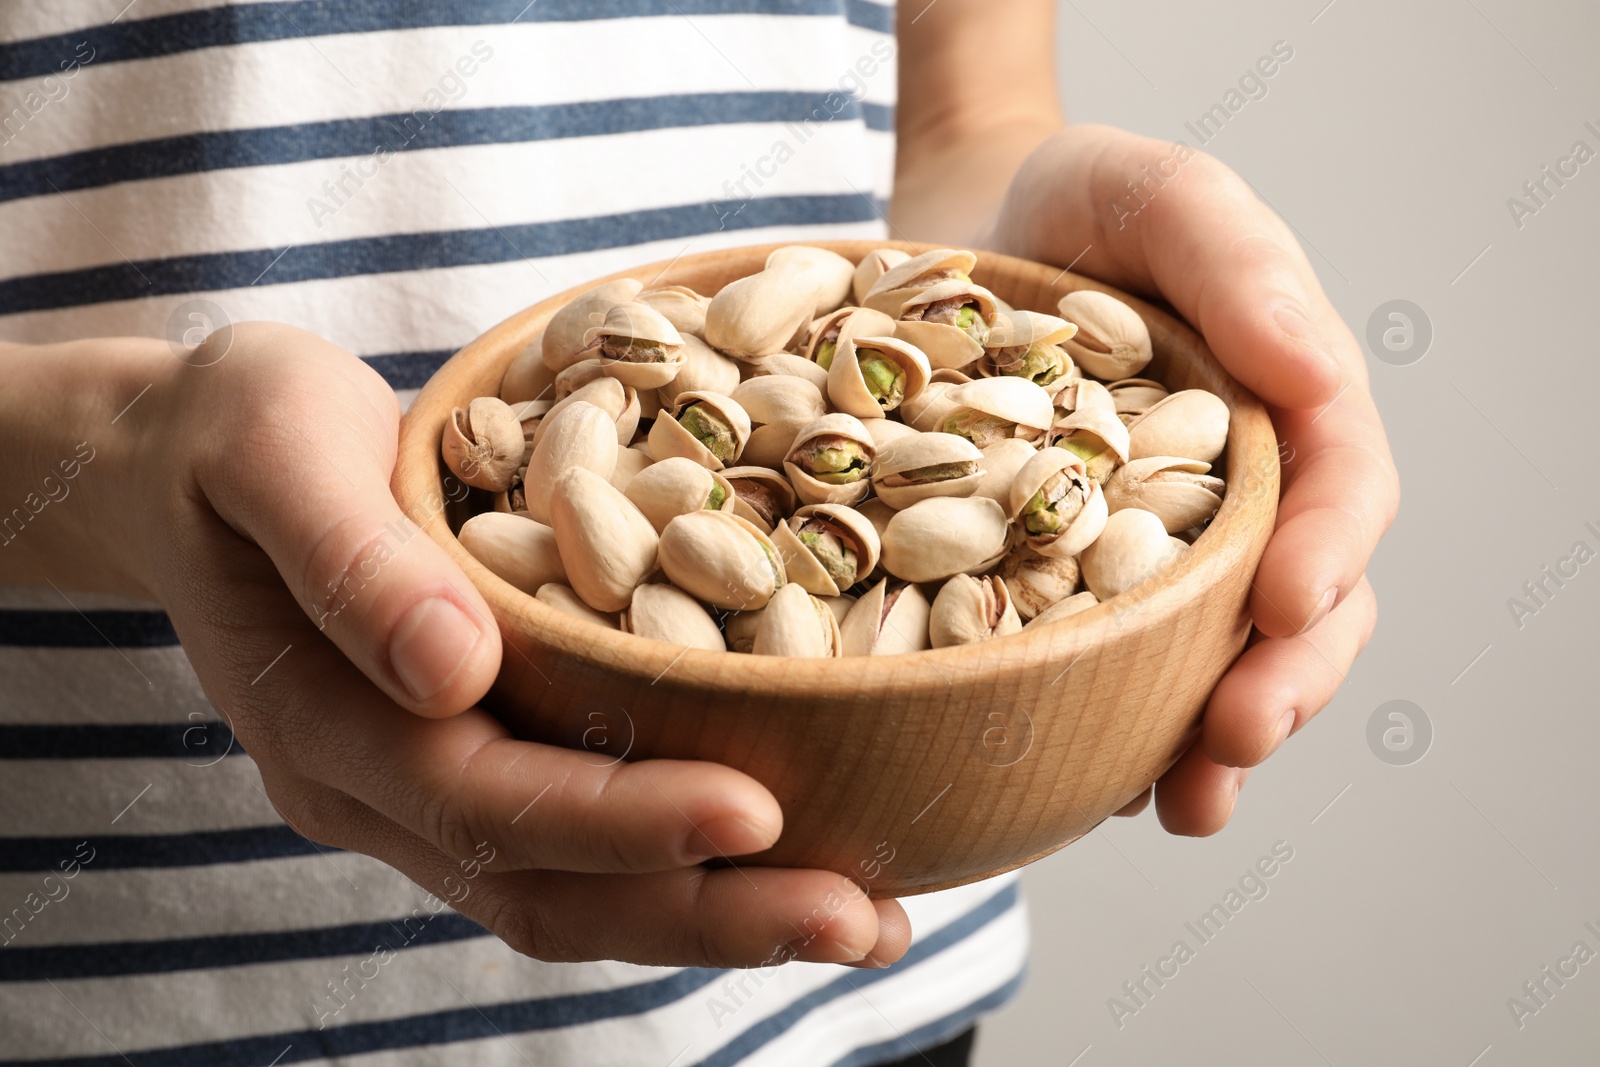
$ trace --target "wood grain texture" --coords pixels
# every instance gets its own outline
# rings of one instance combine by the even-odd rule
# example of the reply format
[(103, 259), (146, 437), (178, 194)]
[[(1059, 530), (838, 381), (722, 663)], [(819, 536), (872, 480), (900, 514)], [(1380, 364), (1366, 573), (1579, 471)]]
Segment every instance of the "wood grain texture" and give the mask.
[[(875, 896), (900, 896), (945, 888), (1011, 870), (1077, 839), (1150, 785), (1192, 741), (1208, 694), (1246, 642), (1249, 584), (1274, 524), (1279, 476), (1276, 438), (1264, 407), (1223, 370), (1193, 329), (1152, 305), (1056, 268), (984, 252), (973, 277), (1015, 306), (1053, 312), (1060, 295), (1085, 287), (1111, 292), (1138, 309), (1150, 326), (1156, 356), (1147, 373), (1176, 389), (1199, 386), (1221, 395), (1233, 412), (1226, 458), (1227, 496), (1212, 525), (1174, 567), (1127, 594), (1060, 623), (992, 642), (902, 656), (816, 661), (705, 652), (601, 630), (551, 610), (494, 576), (468, 555), (451, 532), (463, 516), (445, 500), (439, 441), (451, 409), (477, 395), (495, 395), (505, 368), (565, 301), (598, 281), (548, 299), (495, 327), (454, 356), (426, 386), (403, 421), (393, 489), (404, 510), (457, 560), (491, 605), (506, 643), (503, 667), (487, 703), (521, 737), (591, 750), (594, 762), (659, 757), (711, 760), (741, 769), (766, 785), (783, 805), (785, 829), (775, 848), (737, 863), (832, 869), (856, 880)], [(714, 252), (619, 273), (654, 285), (683, 284), (708, 294), (763, 265), (773, 244)], [(851, 259), (894, 242), (817, 242)]]

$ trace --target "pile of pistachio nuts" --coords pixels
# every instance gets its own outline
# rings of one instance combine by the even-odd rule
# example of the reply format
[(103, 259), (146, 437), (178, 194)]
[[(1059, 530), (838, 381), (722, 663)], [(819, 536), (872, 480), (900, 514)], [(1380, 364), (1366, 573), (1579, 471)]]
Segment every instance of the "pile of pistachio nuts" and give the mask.
[(1088, 288), (1062, 297), (1054, 315), (1011, 307), (971, 279), (977, 256), (948, 248), (917, 255), (881, 248), (855, 263), (825, 249), (793, 245), (773, 251), (764, 268), (710, 294), (619, 279), (588, 290), (557, 311), (505, 374), (499, 397), (481, 397), (456, 410), (442, 437), (443, 459), (456, 476), (480, 490), (481, 507), (458, 530), (464, 548), (496, 575), (551, 607), (602, 626), (689, 647), (799, 657), (893, 654), (981, 641), (1062, 619), (1123, 593), (1173, 563), (1215, 515), (1226, 486), (1210, 472), (1227, 442), (1229, 408), (1212, 392), (1169, 389), (1139, 375), (1153, 357), (1149, 328), (1134, 308)]

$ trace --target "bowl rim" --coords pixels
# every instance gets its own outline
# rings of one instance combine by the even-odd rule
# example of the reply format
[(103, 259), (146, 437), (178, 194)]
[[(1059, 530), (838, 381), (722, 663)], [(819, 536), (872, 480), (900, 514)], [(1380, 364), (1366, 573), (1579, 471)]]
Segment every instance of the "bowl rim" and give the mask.
[[(403, 510), (461, 566), (493, 611), (514, 654), (533, 660), (512, 638), (536, 634), (537, 645), (604, 671), (656, 683), (671, 670), (673, 686), (691, 685), (711, 692), (748, 695), (751, 691), (806, 690), (821, 699), (920, 685), (944, 687), (1000, 665), (1011, 671), (1060, 665), (1057, 681), (1089, 650), (1116, 638), (1132, 638), (1176, 618), (1187, 603), (1242, 569), (1253, 575), (1261, 532), (1274, 526), (1279, 484), (1278, 442), (1263, 404), (1221, 365), (1196, 330), (1162, 308), (1087, 277), (1041, 263), (978, 249), (977, 279), (999, 265), (1024, 277), (1050, 275), (1043, 286), (1100, 290), (1131, 304), (1152, 327), (1152, 334), (1188, 337), (1208, 375), (1223, 385), (1230, 416), (1225, 473), (1229, 489), (1210, 525), (1175, 563), (1134, 588), (1064, 620), (982, 643), (882, 656), (800, 659), (703, 650), (606, 629), (551, 608), (492, 573), (465, 550), (449, 526), (444, 501), (446, 472), (439, 452), (439, 427), (423, 425), (422, 413), (443, 401), (445, 413), (458, 399), (446, 394), (454, 373), (505, 371), (505, 349), (514, 348), (512, 359), (543, 332), (529, 326), (581, 293), (616, 279), (636, 278), (650, 287), (686, 283), (672, 275), (716, 259), (765, 257), (774, 249), (800, 244), (832, 250), (855, 261), (872, 249), (896, 248), (915, 255), (935, 245), (891, 240), (785, 241), (714, 249), (626, 269), (576, 285), (516, 312), (463, 347), (429, 378), (403, 418), (391, 489)], [(418, 496), (436, 503), (417, 517)], [(733, 655), (739, 657), (739, 671), (724, 671)]]

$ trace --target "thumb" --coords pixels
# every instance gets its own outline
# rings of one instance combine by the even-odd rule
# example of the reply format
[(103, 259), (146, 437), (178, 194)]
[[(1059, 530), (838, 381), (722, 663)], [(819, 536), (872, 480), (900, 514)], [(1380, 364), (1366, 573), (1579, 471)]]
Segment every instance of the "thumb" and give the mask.
[(422, 716), (441, 717), (461, 712), (482, 697), (498, 672), (502, 646), (489, 606), (447, 554), (400, 509), (388, 489), (396, 452), (399, 410), (394, 394), (376, 373), (345, 351), (310, 334), (287, 327), (250, 324), (236, 328), (228, 359), (211, 370), (223, 372), (206, 385), (235, 416), (228, 436), (249, 446), (228, 448), (228, 462), (199, 470), (201, 487), (218, 516), (268, 554), (283, 581), (320, 631), (393, 700)]

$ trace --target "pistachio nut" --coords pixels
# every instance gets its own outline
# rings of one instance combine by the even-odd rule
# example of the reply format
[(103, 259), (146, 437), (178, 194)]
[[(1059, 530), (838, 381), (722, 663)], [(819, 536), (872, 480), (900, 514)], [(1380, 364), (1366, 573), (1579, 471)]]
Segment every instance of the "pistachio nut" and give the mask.
[(477, 397), (465, 408), (455, 408), (442, 434), (442, 455), (450, 470), (470, 486), (497, 493), (506, 490), (526, 458), (526, 445), (517, 415), (508, 404), (496, 397)]
[(1042, 555), (1025, 543), (1012, 551), (1001, 563), (997, 573), (1006, 583), (1020, 616), (1025, 620), (1031, 619), (1044, 611), (1053, 604), (1074, 594), (1081, 580), (1080, 564), (1074, 557), (1054, 557)]
[(983, 453), (965, 438), (945, 433), (924, 433), (898, 439), (880, 448), (873, 468), (872, 483), (876, 495), (890, 506), (899, 509), (933, 496), (970, 496), (976, 492), (984, 476)]
[(1085, 379), (1074, 384), (1075, 405), (1071, 413), (1056, 420), (1052, 428), (1053, 443), (1081, 459), (1090, 479), (1098, 483), (1103, 481), (1129, 457), (1129, 428), (1117, 417), (1113, 400), (1104, 386), (1096, 381)]
[(787, 245), (774, 250), (766, 260), (765, 269), (787, 278), (787, 285), (812, 293), (812, 311), (810, 317), (825, 315), (842, 305), (850, 295), (856, 265), (833, 251), (805, 245)]
[(634, 300), (642, 288), (642, 283), (630, 278), (623, 278), (601, 284), (580, 294), (555, 312), (545, 326), (541, 340), (541, 352), (544, 363), (552, 371), (559, 372), (590, 356), (585, 350), (588, 344), (587, 331), (604, 320), (606, 314), (614, 306)]
[(1075, 291), (1061, 298), (1058, 305), (1061, 317), (1078, 326), (1077, 335), (1061, 343), (1086, 373), (1109, 382), (1134, 376), (1151, 361), (1153, 349), (1148, 327), (1138, 312), (1125, 303), (1105, 293), (1087, 289)]
[(735, 495), (733, 513), (770, 533), (778, 522), (794, 512), (797, 503), (794, 490), (786, 478), (776, 470), (758, 466), (741, 466), (724, 469), (723, 473)]
[(1174, 393), (1159, 401), (1129, 423), (1127, 427), (1130, 439), (1129, 459), (1141, 459), (1156, 456), (1174, 456), (1210, 463), (1216, 460), (1226, 446), (1229, 424), (1229, 409), (1221, 398), (1205, 390), (1189, 389)]
[(937, 582), (959, 573), (981, 573), (996, 564), (1009, 549), (1008, 522), (1003, 508), (989, 497), (930, 497), (897, 512), (882, 534), (882, 563), (887, 573), (910, 582)]
[(812, 361), (788, 352), (782, 352), (740, 362), (741, 372), (746, 381), (765, 376), (789, 376), (798, 377), (808, 381), (818, 389), (819, 394), (826, 389), (827, 371)]
[(535, 593), (535, 599), (544, 604), (564, 614), (610, 629), (618, 629), (618, 621), (615, 615), (598, 611), (583, 602), (570, 587), (557, 583), (542, 585)]
[(862, 305), (898, 318), (905, 302), (935, 284), (949, 280), (970, 281), (970, 275), (976, 264), (976, 256), (968, 251), (952, 249), (936, 249), (910, 258), (891, 267), (880, 276), (862, 300)]
[(494, 495), (493, 508), (494, 512), (510, 514), (527, 514), (526, 469), (525, 465), (517, 471), (507, 489)]
[(931, 606), (917, 585), (884, 578), (854, 603), (840, 626), (842, 656), (890, 655), (930, 649), (929, 623)]
[(723, 635), (729, 651), (747, 654), (753, 653), (755, 638), (764, 609), (754, 609), (746, 611), (731, 612), (726, 615), (723, 626)]
[(1132, 461), (1117, 470), (1104, 485), (1107, 507), (1113, 513), (1131, 507), (1141, 508), (1157, 515), (1170, 535), (1204, 525), (1220, 507), (1225, 487), (1224, 480), (1209, 475), (1210, 465), (1203, 462), (1173, 457), (1149, 457)]
[(748, 414), (753, 429), (740, 458), (745, 464), (772, 468), (780, 467), (799, 432), (826, 412), (826, 403), (820, 390), (807, 379), (786, 375), (760, 375), (740, 383), (730, 395)]
[(887, 418), (869, 418), (862, 421), (879, 452), (891, 442), (919, 436), (919, 432), (913, 427), (901, 422)]
[(508, 404), (517, 420), (524, 438), (525, 445), (530, 451), (540, 423), (555, 408), (551, 400), (531, 400)]
[(978, 372), (985, 377), (1004, 376), (1021, 377), (1048, 388), (1061, 380), (1070, 381), (1076, 368), (1070, 356), (1060, 344), (1077, 333), (1074, 325), (1056, 317), (1027, 311), (998, 312), (984, 343), (984, 352)]
[(1057, 557), (1077, 556), (1102, 533), (1107, 519), (1108, 510), (1101, 486), (1088, 478), (1082, 460), (1063, 449), (1049, 448), (1037, 454), (1020, 470), (1011, 488), (1008, 511), (1027, 543), (1042, 555)]
[(572, 364), (556, 374), (554, 389), (554, 395), (557, 400), (563, 399), (590, 382), (605, 376), (605, 361), (597, 358), (588, 358)]
[(818, 596), (817, 599), (830, 609), (836, 620), (841, 625), (858, 598), (847, 594), (841, 594), (837, 596)]
[(653, 423), (648, 439), (651, 453), (659, 461), (674, 455), (689, 458), (713, 471), (737, 462), (751, 434), (751, 422), (743, 407), (730, 397), (715, 393), (691, 391), (680, 395), (674, 408), (661, 414)]
[(612, 485), (625, 493), (634, 477), (650, 466), (654, 461), (648, 453), (637, 447), (618, 449), (616, 463), (609, 479)]
[(603, 612), (618, 612), (629, 604), (633, 590), (656, 569), (658, 537), (653, 526), (640, 510), (601, 475), (580, 466), (568, 469), (557, 478), (549, 500), (550, 520), (572, 590), (590, 607)]
[(1022, 624), (1005, 583), (998, 577), (976, 578), (964, 574), (954, 576), (944, 583), (932, 604), (930, 614), (930, 644), (935, 648), (974, 643), (1021, 632)]
[(1175, 559), (1182, 544), (1170, 538), (1159, 518), (1147, 511), (1128, 507), (1110, 516), (1101, 534), (1080, 556), (1083, 579), (1089, 590), (1101, 601), (1108, 600), (1135, 587), (1160, 571)]
[(1116, 412), (1125, 422), (1143, 413), (1167, 396), (1168, 392), (1164, 385), (1154, 380), (1138, 378), (1129, 378), (1109, 383), (1107, 388), (1112, 397)]
[(611, 307), (601, 324), (586, 331), (586, 354), (601, 360), (604, 373), (640, 390), (659, 389), (674, 378), (685, 361), (684, 342), (676, 328), (659, 312), (647, 304), (628, 302)]
[(817, 292), (793, 284), (791, 274), (782, 270), (764, 270), (727, 283), (712, 299), (706, 313), (706, 341), (725, 354), (739, 360), (755, 359), (780, 352), (795, 334), (815, 316)]
[(706, 311), (710, 300), (689, 287), (678, 285), (665, 285), (646, 289), (631, 298), (655, 308), (686, 338), (693, 336), (703, 340)]
[(646, 517), (659, 534), (675, 516), (694, 510), (734, 511), (735, 492), (725, 477), (688, 458), (669, 457), (647, 467), (632, 479), (624, 494)]
[(606, 411), (584, 401), (577, 401), (544, 421), (545, 429), (530, 455), (524, 480), (524, 492), (527, 512), (536, 520), (547, 523), (551, 521), (551, 496), (559, 477), (571, 468), (580, 467), (593, 472), (603, 479), (609, 479), (615, 468), (619, 450), (616, 438), (616, 425)]
[[(620, 445), (627, 446), (639, 424), (640, 408), (637, 391), (614, 378), (601, 376), (579, 387), (553, 403), (539, 425), (550, 421), (566, 408), (577, 402), (587, 403), (607, 413), (615, 422), (615, 436)], [(543, 436), (537, 427), (531, 439), (532, 445), (536, 447)]]
[(870, 521), (879, 535), (880, 549), (880, 560), (877, 570), (881, 573), (881, 545), (882, 537), (889, 523), (898, 512), (880, 498), (874, 496), (855, 505), (855, 510)]
[(841, 655), (840, 626), (834, 614), (827, 605), (797, 584), (790, 583), (777, 590), (761, 613), (752, 644), (753, 654), (809, 658), (834, 658)]
[(913, 397), (927, 385), (931, 372), (924, 354), (911, 344), (889, 336), (855, 337), (847, 335), (830, 366), (828, 380), (828, 396), (835, 409), (863, 418), (878, 418), (896, 410), (907, 397)]
[(1011, 487), (1022, 467), (1039, 452), (1034, 442), (1016, 438), (1004, 438), (981, 450), (985, 472), (974, 493), (996, 500), (1004, 509), (1009, 507)]
[(1056, 602), (1025, 624), (1025, 629), (1037, 626), (1045, 626), (1067, 619), (1099, 604), (1099, 599), (1092, 592), (1082, 591)]
[(500, 384), (499, 393), (500, 398), (513, 405), (526, 401), (554, 399), (554, 385), (556, 373), (544, 363), (542, 352), (542, 333), (528, 343), (520, 353), (509, 364)]
[(904, 302), (897, 316), (895, 335), (923, 351), (932, 367), (953, 369), (967, 366), (982, 358), (991, 323), (997, 313), (993, 296), (988, 290), (969, 281), (951, 279), (933, 284)]
[(727, 647), (720, 629), (705, 608), (693, 598), (673, 586), (664, 584), (642, 584), (634, 590), (629, 605), (620, 618), (620, 629), (624, 632), (672, 644), (718, 652), (725, 651)]
[(817, 419), (799, 433), (784, 463), (785, 470), (799, 499), (807, 504), (826, 503), (854, 504), (865, 498), (871, 489), (870, 477), (876, 449), (873, 439), (859, 419), (837, 411)]
[(740, 364), (716, 351), (694, 334), (683, 334), (684, 348), (684, 361), (675, 377), (668, 383), (657, 390), (656, 395), (661, 406), (671, 409), (682, 392), (701, 391), (731, 395), (740, 383)]
[(941, 430), (946, 417), (956, 410), (956, 403), (949, 399), (949, 391), (954, 383), (946, 381), (933, 380), (915, 396), (904, 400), (899, 409), (901, 419), (918, 432), (935, 432)]
[(458, 535), (461, 545), (480, 563), (497, 576), (525, 593), (534, 594), (543, 584), (564, 582), (565, 575), (553, 531), (550, 527), (522, 514), (506, 514), (492, 511), (474, 515), (463, 524)]
[(782, 560), (769, 538), (759, 527), (728, 512), (701, 510), (685, 513), (671, 520), (661, 535), (659, 554), (661, 569), (672, 583), (698, 599), (720, 608), (741, 611), (764, 607), (775, 591), (785, 584), (786, 576)]
[(1054, 416), (1054, 409), (1050, 395), (1038, 385), (1016, 376), (979, 379), (952, 386), (943, 397), (953, 405), (936, 429), (966, 438), (981, 449), (1007, 438), (1041, 439), (1049, 429)]
[(862, 308), (844, 307), (818, 319), (813, 323), (806, 343), (798, 353), (826, 371), (831, 369), (836, 353), (851, 338), (869, 336), (885, 336), (894, 334), (894, 320), (880, 312)]
[(876, 529), (869, 519), (845, 505), (819, 504), (802, 507), (786, 522), (777, 524), (771, 538), (783, 561), (789, 581), (818, 596), (837, 596), (866, 578), (877, 565), (880, 553), (880, 540)]
[(884, 273), (910, 259), (909, 253), (893, 248), (884, 248), (869, 252), (859, 262), (854, 273), (852, 289), (853, 296), (857, 304), (863, 303), (868, 292)]

